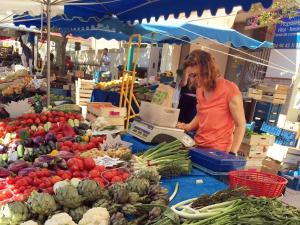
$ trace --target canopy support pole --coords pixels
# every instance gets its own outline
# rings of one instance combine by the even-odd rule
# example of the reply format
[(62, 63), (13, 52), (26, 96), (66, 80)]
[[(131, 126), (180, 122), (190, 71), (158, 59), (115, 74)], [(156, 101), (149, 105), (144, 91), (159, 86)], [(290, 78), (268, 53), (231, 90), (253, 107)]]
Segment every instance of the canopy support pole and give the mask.
[(50, 46), (51, 30), (50, 32), (51, 24), (51, 4), (50, 0), (47, 0), (47, 107), (51, 106), (50, 105), (50, 77), (51, 73), (50, 57)]

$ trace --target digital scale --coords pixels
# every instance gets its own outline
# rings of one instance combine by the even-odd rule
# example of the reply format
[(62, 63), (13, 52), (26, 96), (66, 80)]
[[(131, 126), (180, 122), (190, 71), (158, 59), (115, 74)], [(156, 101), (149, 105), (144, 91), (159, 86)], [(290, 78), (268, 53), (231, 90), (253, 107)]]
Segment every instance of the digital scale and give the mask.
[(157, 126), (143, 121), (140, 119), (135, 119), (131, 124), (131, 126), (128, 132), (128, 133), (137, 138), (147, 143), (158, 144), (163, 142), (167, 142), (168, 143), (177, 140), (181, 141), (184, 146), (189, 148), (194, 146), (195, 144), (194, 140), (188, 135), (184, 132), (184, 130), (172, 128), (164, 127)]

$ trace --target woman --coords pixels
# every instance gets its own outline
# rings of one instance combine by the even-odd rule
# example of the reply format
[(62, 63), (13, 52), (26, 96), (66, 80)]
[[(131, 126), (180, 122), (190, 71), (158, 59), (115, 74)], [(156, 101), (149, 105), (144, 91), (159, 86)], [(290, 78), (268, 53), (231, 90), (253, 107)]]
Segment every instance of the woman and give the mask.
[(193, 78), (188, 78), (187, 84), (186, 85), (183, 79), (180, 85), (181, 87), (180, 93), (180, 97), (178, 107), (180, 110), (179, 118), (178, 121), (182, 123), (190, 123), (193, 119), (195, 116), (197, 112), (196, 107), (197, 102), (196, 95), (196, 89), (195, 87)]
[(188, 132), (195, 130), (197, 130), (195, 141), (198, 146), (202, 148), (206, 148), (215, 149), (228, 152), (234, 154), (238, 151), (244, 135), (245, 129), (245, 119), (241, 93), (235, 84), (222, 78), (217, 68), (213, 57), (207, 52), (200, 50), (194, 50), (185, 61), (184, 66), (186, 76), (195, 80), (194, 82), (197, 87), (197, 114), (193, 120), (189, 123), (179, 123), (178, 128), (183, 129)]

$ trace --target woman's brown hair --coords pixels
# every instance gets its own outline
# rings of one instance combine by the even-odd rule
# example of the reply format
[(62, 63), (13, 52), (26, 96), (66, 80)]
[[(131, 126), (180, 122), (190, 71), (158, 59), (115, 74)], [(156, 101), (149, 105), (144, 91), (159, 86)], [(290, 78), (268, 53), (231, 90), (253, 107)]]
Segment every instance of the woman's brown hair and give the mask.
[(188, 56), (185, 60), (184, 63), (184, 70), (188, 67), (199, 66), (200, 70), (199, 78), (201, 79), (203, 83), (203, 87), (208, 91), (213, 91), (216, 87), (216, 82), (217, 78), (221, 75), (217, 67), (214, 59), (211, 54), (202, 50), (193, 50)]

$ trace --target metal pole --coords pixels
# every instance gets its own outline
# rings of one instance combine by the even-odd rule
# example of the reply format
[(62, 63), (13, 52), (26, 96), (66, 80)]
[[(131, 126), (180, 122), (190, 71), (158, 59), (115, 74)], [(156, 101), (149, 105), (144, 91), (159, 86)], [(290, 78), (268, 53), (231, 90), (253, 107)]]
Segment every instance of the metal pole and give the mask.
[(50, 61), (50, 40), (51, 34), (50, 30), (51, 26), (51, 4), (50, 0), (47, 0), (47, 107), (51, 106), (50, 105), (50, 76), (51, 72)]

